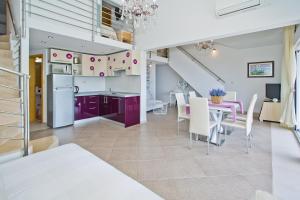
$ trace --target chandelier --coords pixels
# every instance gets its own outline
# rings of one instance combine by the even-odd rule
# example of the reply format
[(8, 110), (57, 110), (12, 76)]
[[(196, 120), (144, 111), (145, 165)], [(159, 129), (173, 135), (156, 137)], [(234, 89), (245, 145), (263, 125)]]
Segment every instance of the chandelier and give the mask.
[(210, 41), (200, 42), (196, 44), (196, 48), (200, 51), (206, 51), (210, 50), (212, 53), (216, 53), (217, 50), (216, 49), (214, 45), (215, 45), (213, 41), (212, 40)]
[(128, 20), (133, 20), (133, 24), (135, 28), (139, 28), (142, 24), (145, 27), (147, 23), (151, 23), (150, 22), (156, 13), (157, 9), (158, 9), (158, 5), (155, 0), (122, 0), (123, 2), (121, 19), (124, 20), (124, 18), (128, 24)]

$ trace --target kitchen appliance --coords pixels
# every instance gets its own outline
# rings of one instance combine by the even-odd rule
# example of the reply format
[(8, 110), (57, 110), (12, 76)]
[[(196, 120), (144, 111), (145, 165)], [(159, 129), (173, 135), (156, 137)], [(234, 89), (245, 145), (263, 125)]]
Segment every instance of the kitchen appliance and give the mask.
[(53, 74), (70, 74), (71, 76), (72, 72), (72, 65), (70, 64), (58, 64), (52, 63), (51, 66), (52, 71), (50, 72)]
[(74, 93), (73, 89), (74, 81), (72, 75), (55, 74), (51, 74), (47, 76), (47, 106), (48, 110), (47, 115), (47, 122), (48, 126), (52, 128), (56, 128), (71, 125), (74, 123)]

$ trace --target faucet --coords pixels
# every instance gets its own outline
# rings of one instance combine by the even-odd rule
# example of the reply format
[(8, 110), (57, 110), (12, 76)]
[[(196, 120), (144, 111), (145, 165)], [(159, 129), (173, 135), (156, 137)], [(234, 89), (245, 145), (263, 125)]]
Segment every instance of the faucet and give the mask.
[(112, 93), (111, 87), (110, 89), (109, 87), (109, 92)]

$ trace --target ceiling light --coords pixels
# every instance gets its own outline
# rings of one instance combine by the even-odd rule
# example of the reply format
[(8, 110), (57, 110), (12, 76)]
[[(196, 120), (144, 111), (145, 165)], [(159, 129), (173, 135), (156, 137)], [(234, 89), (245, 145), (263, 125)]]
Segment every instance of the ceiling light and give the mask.
[(54, 37), (50, 35), (49, 34), (48, 39), (54, 39)]
[(213, 48), (212, 52), (214, 55), (217, 51), (216, 48)]
[(35, 57), (35, 63), (42, 63), (42, 58), (38, 57)]
[(150, 22), (155, 15), (158, 8), (158, 4), (157, 4), (156, 0), (123, 0), (122, 13), (121, 20), (126, 20), (127, 24), (129, 19), (129, 21), (133, 20), (134, 27), (136, 28), (140, 27), (141, 23), (145, 28), (147, 22)]
[(204, 52), (211, 51), (213, 55), (214, 54), (215, 54), (217, 50), (214, 45), (215, 45), (213, 41), (213, 40), (209, 41), (206, 41), (197, 43), (195, 46), (199, 51)]

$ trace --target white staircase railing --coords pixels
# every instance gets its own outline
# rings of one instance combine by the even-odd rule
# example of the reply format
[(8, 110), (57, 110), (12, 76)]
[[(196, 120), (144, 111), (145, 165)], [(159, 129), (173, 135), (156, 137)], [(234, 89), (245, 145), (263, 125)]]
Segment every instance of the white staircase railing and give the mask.
[(177, 47), (177, 49), (178, 49), (188, 57), (199, 66), (209, 73), (212, 76), (219, 82), (223, 84), (225, 84), (225, 80), (223, 79), (211, 70), (196, 58), (182, 47)]
[[(0, 71), (15, 75), (19, 78), (19, 87), (17, 88), (11, 87), (7, 85), (3, 84), (0, 85), (0, 87), (4, 87), (8, 89), (17, 90), (21, 93), (20, 94), (21, 100), (19, 101), (12, 100), (11, 98), (0, 98), (0, 101), (6, 101), (20, 103), (21, 112), (14, 112), (0, 111), (0, 114), (11, 115), (17, 115), (22, 116), (22, 124), (20, 125), (14, 125), (8, 124), (0, 125), (0, 126), (13, 127), (22, 129), (22, 133), (23, 137), (21, 139), (23, 140), (24, 144), (24, 156), (28, 155), (29, 151), (29, 137), (30, 139), (29, 133), (30, 135), (29, 126), (29, 98), (28, 93), (29, 79), (29, 75), (24, 73), (18, 72), (1, 67), (0, 66)], [(16, 138), (12, 137), (14, 138), (0, 138), (3, 139), (12, 140), (16, 140)]]
[(212, 72), (206, 67), (200, 63), (195, 59), (192, 58), (185, 53), (182, 49), (178, 48), (170, 48), (169, 51), (169, 66), (176, 72), (180, 75), (182, 79), (186, 81), (190, 86), (202, 96), (207, 97), (209, 96), (209, 91), (213, 88), (224, 88), (224, 80), (222, 79)]
[[(0, 66), (0, 73), (5, 74), (9, 74), (17, 77), (16, 82), (16, 87), (4, 83), (0, 84), (0, 88), (5, 88), (5, 90), (11, 90), (18, 91), (18, 100), (15, 98), (7, 97), (3, 96), (0, 98), (0, 102), (14, 102), (17, 106), (19, 103), (20, 112), (13, 112), (2, 110), (0, 112), (1, 115), (10, 116), (21, 116), (21, 123), (18, 122), (17, 124), (4, 123), (0, 124), (0, 126), (18, 128), (16, 129), (21, 129), (22, 137), (23, 138), (19, 138), (7, 136), (7, 138), (0, 138), (6, 140), (23, 140), (23, 155), (26, 156), (29, 154), (30, 125), (29, 112), (29, 80), (30, 76), (28, 74), (20, 72), (21, 70), (21, 36), (25, 36), (23, 32), (23, 28), (25, 28), (24, 21), (22, 21), (20, 27), (17, 27), (16, 19), (12, 11), (12, 7), (9, 0), (6, 0), (7, 4), (8, 12), (6, 17), (10, 19), (12, 24), (12, 29), (10, 33), (10, 39), (9, 44), (13, 39), (15, 42), (11, 44), (11, 58), (13, 65), (13, 69), (10, 69)], [(22, 10), (22, 15), (25, 15), (25, 0), (22, 0), (23, 9)], [(23, 16), (21, 20), (25, 20)]]

